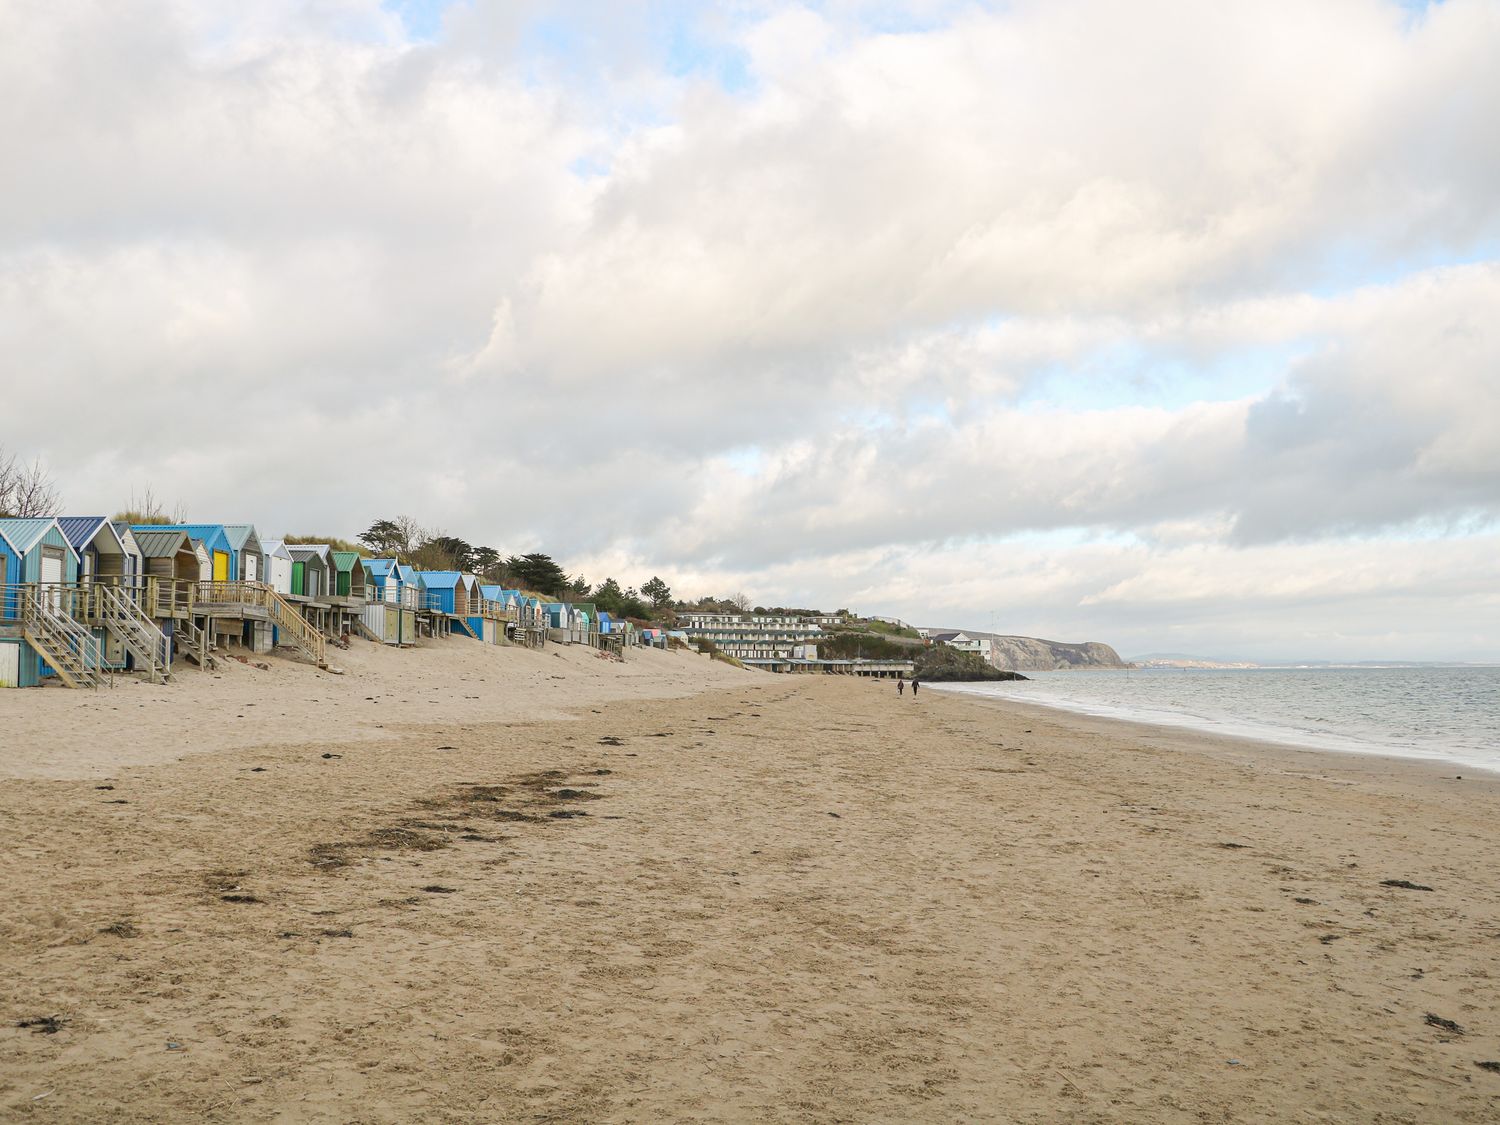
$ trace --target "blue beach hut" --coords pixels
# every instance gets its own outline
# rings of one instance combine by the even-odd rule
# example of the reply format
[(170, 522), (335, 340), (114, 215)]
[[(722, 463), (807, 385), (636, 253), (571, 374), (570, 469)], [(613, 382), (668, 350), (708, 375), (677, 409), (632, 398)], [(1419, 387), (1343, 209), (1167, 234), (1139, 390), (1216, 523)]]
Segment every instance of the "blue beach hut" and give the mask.
[(362, 564), (366, 572), (367, 585), (372, 595), (372, 600), (396, 603), (399, 599), (399, 579), (397, 573), (398, 562), (393, 559), (363, 559)]
[[(79, 557), (55, 518), (0, 518), (0, 686), (15, 687), (37, 686), (46, 677), (54, 674), (50, 662), (27, 641), (24, 588), (46, 606), (48, 612), (65, 618), (63, 587), (77, 583)], [(90, 667), (97, 667), (98, 652), (96, 647), (85, 658)], [(86, 633), (76, 622), (64, 621), (74, 631)], [(67, 659), (67, 654), (53, 654), (55, 659)], [(75, 648), (73, 656), (85, 656)]]
[[(458, 613), (457, 605), (466, 592), (460, 572), (452, 571), (420, 571), (420, 578), (423, 588), (430, 594), (429, 607), (444, 614), (453, 615)], [(466, 599), (462, 608), (467, 609)]]

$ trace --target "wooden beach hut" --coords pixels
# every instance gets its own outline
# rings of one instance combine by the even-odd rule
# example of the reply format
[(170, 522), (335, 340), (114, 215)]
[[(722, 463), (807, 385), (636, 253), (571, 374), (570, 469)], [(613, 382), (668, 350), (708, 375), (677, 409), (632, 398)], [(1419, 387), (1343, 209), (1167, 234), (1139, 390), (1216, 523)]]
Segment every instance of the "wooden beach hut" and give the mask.
[(128, 527), (118, 527), (104, 517), (60, 517), (57, 523), (79, 556), (79, 586), (72, 600), (71, 614), (92, 629), (102, 646), (104, 664), (110, 668), (140, 671), (163, 683), (170, 670), (170, 640), (148, 614), (143, 559), (139, 545)]
[(239, 568), (238, 560), (225, 526), (220, 524), (185, 524), (181, 525), (133, 525), (132, 532), (170, 527), (175, 527), (183, 531), (192, 539), (202, 543), (208, 557), (207, 572), (202, 575), (202, 581), (230, 582), (238, 580)]
[(118, 528), (104, 516), (87, 517), (58, 517), (58, 525), (79, 556), (79, 582), (105, 581), (130, 589), (139, 584), (142, 568), (142, 557), (134, 536), (128, 527)]
[(180, 529), (168, 527), (141, 527), (130, 529), (142, 556), (149, 613), (158, 620), (168, 620), (185, 615), (190, 604), (192, 586), (199, 578), (200, 557), (190, 537)]

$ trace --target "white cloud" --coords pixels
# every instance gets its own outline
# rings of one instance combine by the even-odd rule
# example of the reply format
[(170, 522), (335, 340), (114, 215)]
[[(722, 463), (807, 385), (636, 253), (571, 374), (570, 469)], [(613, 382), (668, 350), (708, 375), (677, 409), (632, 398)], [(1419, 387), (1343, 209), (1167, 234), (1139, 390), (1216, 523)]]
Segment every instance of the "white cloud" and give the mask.
[[(1058, 624), (1123, 620), (1114, 588), (1155, 606), (1142, 574), (1195, 581), (1179, 564), (1195, 549), (1239, 561), (1269, 549), (1313, 559), (1336, 543), (1378, 558), (1392, 541), (1452, 564), (1500, 514), (1500, 342), (1491, 311), (1500, 304), (1500, 151), (1488, 137), (1500, 95), (1500, 8), (1487, 0), (1452, 0), (1419, 13), (1376, 0), (1301, 5), (1065, 2), (742, 5), (681, 15), (683, 36), (746, 67), (746, 88), (727, 92), (671, 57), (657, 26), (619, 5), (456, 5), (436, 43), (417, 44), (376, 0), (322, 0), (318, 4), (3, 5), (0, 18), (0, 118), (10, 157), (0, 189), (0, 446), (45, 456), (74, 506), (110, 510), (146, 481), (208, 516), (348, 533), (402, 509), (474, 540), (782, 592), (775, 600), (925, 599), (956, 617), (990, 612), (990, 543), (1053, 532), (1127, 537), (1166, 570), (1135, 560), (1113, 580), (1077, 542), (1013, 581), (1063, 583), (1039, 600)], [(576, 33), (539, 55), (534, 20), (543, 11)], [(1254, 567), (1220, 603), (1278, 585)]]

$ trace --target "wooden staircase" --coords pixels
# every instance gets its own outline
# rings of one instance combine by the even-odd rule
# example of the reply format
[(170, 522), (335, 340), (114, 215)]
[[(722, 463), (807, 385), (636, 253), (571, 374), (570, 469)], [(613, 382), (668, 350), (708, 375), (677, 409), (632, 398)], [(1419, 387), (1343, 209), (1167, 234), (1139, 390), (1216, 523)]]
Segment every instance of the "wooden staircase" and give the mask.
[(217, 667), (213, 653), (216, 648), (207, 630), (201, 628), (189, 617), (178, 622), (175, 627), (177, 635), (182, 638), (182, 654), (200, 667), (211, 670)]
[(117, 638), (134, 659), (136, 670), (143, 672), (152, 683), (167, 683), (170, 673), (170, 641), (152, 619), (144, 613), (136, 599), (122, 589), (111, 585), (98, 584), (88, 588), (92, 604), (90, 619), (96, 620)]
[(21, 614), (23, 638), (42, 658), (68, 688), (96, 687), (102, 682), (101, 647), (98, 639), (87, 629), (60, 609), (60, 598), (44, 588), (24, 590), (21, 597)]
[(478, 640), (482, 639), (479, 633), (477, 633), (469, 623), (468, 619), (463, 617), (453, 617), (452, 620), (454, 620), (464, 632), (472, 638)]

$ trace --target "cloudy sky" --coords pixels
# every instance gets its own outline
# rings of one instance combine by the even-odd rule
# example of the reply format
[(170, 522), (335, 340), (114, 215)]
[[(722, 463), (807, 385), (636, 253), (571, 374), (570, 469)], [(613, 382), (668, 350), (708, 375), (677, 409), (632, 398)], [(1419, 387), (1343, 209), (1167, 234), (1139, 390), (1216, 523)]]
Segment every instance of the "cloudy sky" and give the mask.
[(146, 485), (201, 520), (253, 520), (266, 532), (352, 533), (395, 513), (506, 552), (543, 548), (591, 579), (664, 577), (680, 595), (742, 590), (758, 602), (847, 606), (917, 621), (1225, 657), (1500, 659), (1500, 0), (1294, 0), (667, 2), (244, 0), (0, 0), (0, 381), (0, 447), (45, 460), (73, 512), (113, 512)]

